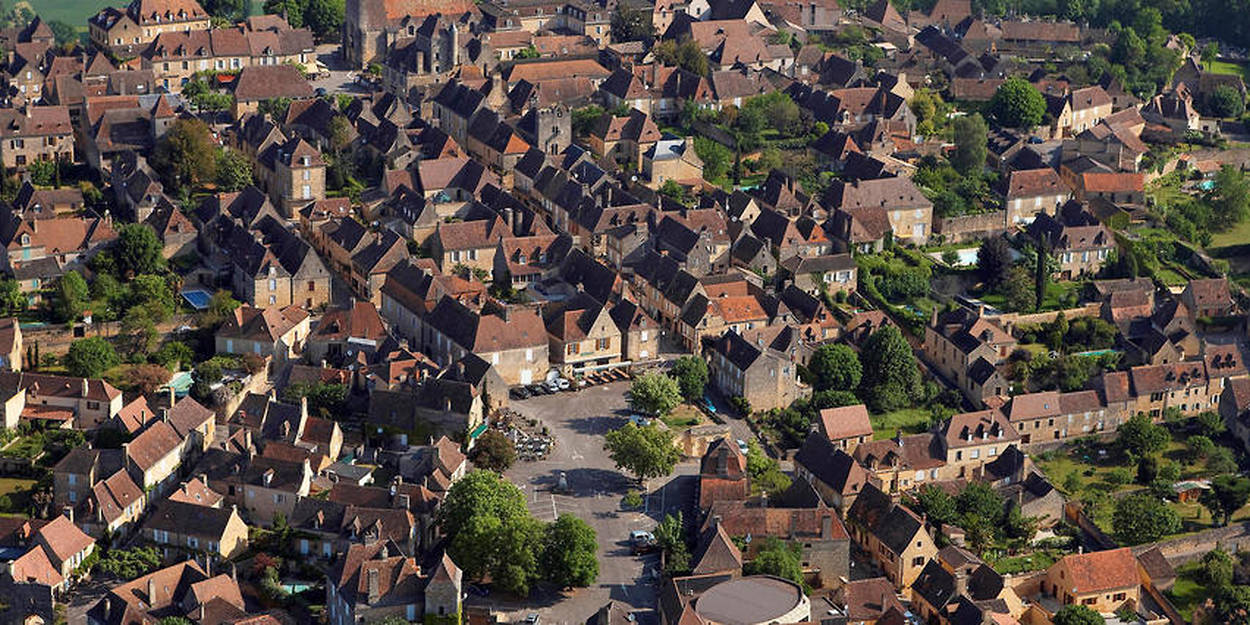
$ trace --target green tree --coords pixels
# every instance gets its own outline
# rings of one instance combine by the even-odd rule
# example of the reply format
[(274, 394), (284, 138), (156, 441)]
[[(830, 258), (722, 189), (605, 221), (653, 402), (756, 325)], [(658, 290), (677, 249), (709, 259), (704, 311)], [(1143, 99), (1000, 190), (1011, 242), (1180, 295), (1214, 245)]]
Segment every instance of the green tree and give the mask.
[(1137, 463), (1136, 480), (1139, 484), (1148, 485), (1152, 483), (1157, 479), (1159, 472), (1159, 466), (1158, 459), (1153, 456), (1142, 456)]
[(300, 28), (304, 26), (303, 18), (304, 12), (305, 0), (264, 0), (263, 9), (266, 14), (282, 15), (293, 28)]
[(1229, 554), (1221, 549), (1217, 548), (1205, 553), (1201, 560), (1200, 572), (1203, 579), (1210, 589), (1222, 589), (1232, 584), (1234, 577), (1235, 561)]
[(603, 108), (597, 105), (591, 104), (571, 111), (571, 125), (573, 133), (575, 137), (587, 137), (594, 128), (599, 119), (604, 116), (605, 112)]
[(709, 375), (706, 361), (696, 356), (684, 356), (676, 360), (669, 373), (677, 381), (682, 397), (689, 402), (699, 402), (703, 396)]
[(1218, 117), (1229, 118), (1240, 117), (1245, 111), (1245, 101), (1240, 92), (1228, 85), (1219, 85), (1214, 89), (1209, 97), (1208, 104), (1212, 113)]
[(240, 191), (253, 183), (253, 171), (254, 167), (250, 160), (241, 152), (228, 148), (223, 148), (218, 157), (216, 182), (219, 190), (229, 192)]
[(604, 448), (618, 468), (634, 475), (640, 480), (662, 477), (671, 473), (675, 465), (680, 458), (680, 454), (673, 441), (672, 431), (652, 425), (641, 427), (629, 423), (624, 426), (606, 434)]
[(99, 378), (107, 370), (120, 364), (120, 360), (112, 344), (102, 337), (95, 336), (75, 341), (71, 344), (63, 362), (69, 374), (76, 377)]
[(1206, 45), (1201, 52), (1201, 60), (1206, 66), (1208, 71), (1210, 71), (1212, 64), (1218, 59), (1219, 53), (1219, 43), (1213, 41)]
[(1052, 619), (1053, 625), (1105, 625), (1105, 619), (1101, 614), (1084, 605), (1066, 605), (1057, 612)]
[(694, 145), (696, 153), (704, 163), (703, 175), (706, 180), (713, 181), (721, 179), (728, 174), (733, 162), (734, 156), (730, 149), (718, 142), (706, 137), (695, 136)]
[(977, 253), (977, 272), (982, 281), (991, 289), (995, 289), (1005, 281), (1012, 262), (1011, 248), (1004, 237), (990, 237), (982, 242)]
[(649, 373), (636, 378), (631, 385), (628, 394), (631, 407), (636, 410), (646, 414), (660, 417), (667, 416), (682, 400), (681, 390), (676, 380), (666, 375), (659, 373)]
[(610, 18), (611, 40), (620, 42), (633, 41), (650, 41), (654, 36), (654, 30), (649, 13), (645, 12), (638, 8), (625, 3), (617, 3)]
[(319, 382), (315, 383), (301, 383), (291, 384), (283, 391), (282, 401), (297, 404), (306, 397), (309, 413), (329, 420), (348, 411), (347, 401), (348, 389), (344, 384)]
[(58, 20), (50, 20), (46, 22), (53, 34), (55, 43), (65, 49), (71, 48), (79, 43), (81, 38), (76, 28), (71, 24)]
[(140, 362), (156, 349), (160, 336), (153, 318), (152, 307), (140, 305), (131, 307), (122, 319), (121, 330), (124, 349), (130, 358), (130, 362)]
[(801, 546), (796, 543), (787, 543), (775, 537), (768, 537), (763, 548), (758, 552), (755, 558), (744, 567), (744, 572), (750, 575), (771, 575), (792, 581), (801, 587), (805, 587), (802, 568)]
[(1203, 492), (1200, 501), (1211, 513), (1213, 518), (1222, 525), (1228, 525), (1231, 521), (1233, 514), (1245, 506), (1250, 497), (1250, 478), (1241, 477), (1236, 475), (1220, 475), (1212, 479), (1210, 489)]
[(1206, 458), (1214, 450), (1215, 446), (1214, 442), (1208, 437), (1204, 435), (1192, 435), (1187, 440), (1187, 445), (1190, 457), (1192, 461), (1198, 461)]
[(920, 488), (909, 493), (910, 507), (919, 514), (924, 514), (930, 522), (941, 525), (956, 523), (958, 519), (958, 511), (955, 499), (943, 489), (933, 484), (926, 484)]
[(1116, 502), (1112, 520), (1113, 532), (1117, 541), (1126, 545), (1134, 545), (1157, 541), (1180, 530), (1181, 520), (1177, 512), (1158, 498), (1148, 493), (1130, 495), (1121, 499)]
[(89, 289), (86, 282), (77, 271), (70, 271), (61, 277), (56, 286), (52, 306), (54, 314), (60, 320), (70, 322), (77, 320), (84, 310), (89, 302)]
[(790, 478), (781, 470), (779, 462), (765, 453), (755, 441), (750, 441), (746, 455), (747, 467), (747, 472), (751, 479), (752, 491), (770, 493), (782, 493), (789, 489), (791, 482)]
[(671, 40), (666, 40), (656, 44), (652, 49), (652, 53), (658, 61), (669, 66), (677, 66), (699, 76), (708, 76), (710, 70), (707, 57), (701, 49), (698, 42), (692, 38), (687, 38), (679, 43)]
[(666, 571), (671, 575), (678, 575), (688, 573), (690, 569), (690, 557), (689, 548), (686, 542), (683, 515), (680, 509), (676, 515), (666, 514), (653, 532), (657, 544), (664, 553), (666, 564)]
[(306, 0), (303, 17), (304, 23), (314, 34), (319, 40), (335, 39), (340, 31), (345, 12), (345, 0)]
[(1036, 87), (1020, 76), (1013, 76), (999, 86), (989, 104), (989, 110), (996, 121), (1003, 126), (1011, 128), (1032, 128), (1041, 124), (1046, 108), (1045, 99)]
[(175, 310), (175, 297), (172, 290), (164, 277), (152, 274), (142, 274), (135, 277), (130, 285), (131, 305), (150, 305), (156, 322), (166, 322)]
[(225, 322), (234, 311), (241, 306), (241, 302), (234, 299), (229, 291), (218, 290), (211, 297), (206, 310), (199, 312), (199, 326), (215, 330), (221, 323)]
[(978, 114), (974, 114), (957, 118), (953, 124), (954, 138), (956, 148), (951, 157), (951, 163), (959, 173), (965, 176), (979, 176), (986, 163), (988, 140), (988, 127), (984, 119)]
[(502, 589), (523, 596), (528, 594), (530, 584), (538, 578), (538, 555), (541, 551), (541, 527), (529, 514), (523, 493), (517, 487), (491, 471), (474, 470), (451, 486), (438, 515), (439, 525), (448, 537), (448, 553), (472, 580), (488, 576)]
[(1231, 473), (1237, 471), (1239, 467), (1232, 454), (1231, 450), (1225, 447), (1218, 446), (1208, 455), (1206, 466), (1209, 473), (1216, 474)]
[(27, 303), (26, 297), (21, 291), (19, 283), (13, 279), (0, 279), (0, 314), (11, 316), (26, 309)]
[(35, 160), (29, 164), (28, 168), (31, 184), (41, 187), (49, 187), (56, 186), (59, 168), (58, 162), (53, 160)]
[(1243, 172), (1231, 165), (1225, 164), (1216, 175), (1211, 191), (1207, 195), (1207, 199), (1212, 203), (1213, 215), (1212, 220), (1216, 229), (1225, 230), (1244, 221), (1250, 214), (1250, 181)]
[(122, 224), (118, 229), (118, 238), (114, 250), (116, 266), (121, 278), (127, 279), (140, 274), (153, 274), (165, 271), (166, 261), (163, 255), (163, 246), (156, 233), (149, 224)]
[(217, 153), (216, 143), (207, 125), (197, 118), (180, 118), (171, 125), (164, 136), (157, 143), (152, 154), (153, 169), (158, 172), (167, 187), (179, 191), (187, 191), (216, 177)]
[(180, 341), (169, 341), (160, 347), (151, 357), (152, 361), (163, 366), (172, 371), (179, 371), (182, 366), (192, 364), (194, 359), (194, 352), (187, 344)]
[(516, 459), (515, 445), (503, 433), (495, 429), (489, 429), (476, 440), (473, 448), (471, 458), (476, 467), (502, 473), (512, 466)]
[(1218, 413), (1214, 411), (1205, 411), (1196, 416), (1196, 422), (1203, 434), (1209, 437), (1215, 437), (1223, 433), (1225, 429), (1225, 425), (1222, 419)]
[(226, 19), (232, 22), (244, 16), (244, 0), (209, 0), (203, 4), (204, 9), (212, 16)]
[(859, 388), (863, 375), (863, 368), (855, 351), (845, 344), (824, 344), (817, 348), (808, 361), (807, 368), (813, 386), (816, 391), (831, 390), (854, 390)]
[(596, 581), (599, 571), (597, 556), (598, 547), (595, 530), (582, 519), (567, 513), (559, 516), (555, 521), (544, 528), (542, 550), (539, 565), (543, 578), (560, 588), (579, 587), (588, 587)]
[(1162, 451), (1170, 439), (1170, 435), (1166, 429), (1153, 423), (1149, 417), (1143, 413), (1139, 413), (1129, 418), (1118, 430), (1117, 441), (1121, 449), (1136, 456), (1150, 455)]
[(1004, 305), (1010, 312), (1028, 312), (1033, 310), (1036, 303), (1035, 290), (1035, 283), (1030, 271), (1018, 265), (1008, 267), (1006, 280), (1000, 285), (998, 291), (1004, 296)]
[(905, 407), (920, 399), (924, 391), (919, 370), (912, 350), (898, 328), (892, 325), (886, 325), (875, 332), (869, 337), (862, 352), (863, 375), (860, 396), (866, 398), (869, 406), (878, 412), (885, 412)]

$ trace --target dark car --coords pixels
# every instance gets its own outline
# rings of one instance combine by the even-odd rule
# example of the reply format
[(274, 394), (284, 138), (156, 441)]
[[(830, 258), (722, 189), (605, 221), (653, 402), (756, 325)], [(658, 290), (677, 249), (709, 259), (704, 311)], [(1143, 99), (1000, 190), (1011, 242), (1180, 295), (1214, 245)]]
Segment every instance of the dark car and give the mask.
[(517, 400), (522, 400), (530, 398), (533, 395), (524, 387), (517, 387), (512, 389), (511, 389), (509, 393), (511, 398)]

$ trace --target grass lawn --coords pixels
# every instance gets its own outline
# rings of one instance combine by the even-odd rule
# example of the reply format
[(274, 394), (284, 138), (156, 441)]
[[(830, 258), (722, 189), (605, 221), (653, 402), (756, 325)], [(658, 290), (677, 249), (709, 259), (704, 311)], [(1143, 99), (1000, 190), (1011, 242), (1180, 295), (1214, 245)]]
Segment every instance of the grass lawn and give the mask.
[(689, 404), (681, 404), (671, 413), (662, 419), (665, 424), (676, 430), (680, 430), (700, 424), (704, 419), (703, 414), (699, 409)]
[(9, 495), (16, 492), (23, 491), (27, 491), (34, 487), (37, 481), (33, 479), (9, 478), (0, 478), (0, 495)]
[(922, 408), (906, 408), (878, 415), (870, 415), (870, 420), (874, 430), (874, 439), (879, 440), (893, 437), (898, 429), (902, 429), (905, 434), (925, 432), (928, 428), (931, 417), (929, 410)]
[(1165, 267), (1161, 267), (1155, 272), (1155, 276), (1167, 286), (1183, 286), (1188, 284), (1188, 280), (1172, 269)]
[(1044, 549), (1033, 553), (1014, 557), (1005, 557), (991, 563), (994, 570), (1003, 575), (1047, 569), (1055, 562), (1065, 554), (1059, 550), (1049, 549)]
[(1247, 80), (1250, 80), (1250, 68), (1245, 64), (1217, 60), (1211, 63), (1209, 71), (1216, 74), (1238, 75)]
[(31, 496), (38, 481), (31, 479), (9, 478), (0, 478), (0, 497), (7, 499), (7, 508), (0, 508), (5, 513), (21, 513), (27, 510), (31, 502)]
[(1192, 612), (1194, 608), (1210, 596), (1210, 592), (1198, 578), (1198, 571), (1201, 566), (1197, 563), (1191, 563), (1177, 567), (1177, 578), (1172, 588), (1165, 593), (1187, 622), (1192, 621)]
[(1211, 243), (1207, 249), (1215, 249), (1227, 246), (1250, 243), (1250, 221), (1244, 221), (1239, 223), (1227, 231), (1213, 233)]
[[(28, 7), (46, 21), (56, 20), (65, 22), (84, 32), (88, 30), (86, 26), (88, 18), (104, 7), (118, 5), (118, 3), (111, 0), (39, 0), (33, 3), (27, 0), (17, 3)], [(4, 7), (12, 6), (10, 2), (3, 2)]]

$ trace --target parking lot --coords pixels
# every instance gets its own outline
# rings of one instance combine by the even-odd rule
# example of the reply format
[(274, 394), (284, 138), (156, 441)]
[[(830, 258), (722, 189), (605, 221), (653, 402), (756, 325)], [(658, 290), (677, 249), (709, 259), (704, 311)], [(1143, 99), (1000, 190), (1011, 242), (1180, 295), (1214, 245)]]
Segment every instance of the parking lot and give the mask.
[[(543, 623), (580, 624), (612, 598), (639, 609), (650, 609), (656, 606), (659, 554), (633, 556), (628, 543), (631, 530), (651, 530), (666, 512), (674, 512), (693, 502), (696, 484), (697, 463), (691, 461), (680, 464), (669, 480), (654, 480), (643, 511), (622, 511), (621, 499), (634, 484), (633, 480), (619, 473), (603, 449), (603, 434), (624, 424), (629, 419), (626, 401), (627, 382), (616, 382), (572, 392), (561, 392), (510, 403), (522, 417), (536, 418), (549, 428), (555, 444), (543, 460), (516, 463), (505, 475), (524, 490), (534, 518), (547, 522), (568, 512), (589, 522), (598, 534), (600, 571), (597, 585), (567, 593), (536, 593), (526, 602), (510, 602), (494, 596), (470, 598), (470, 605), (487, 603), (495, 607), (503, 622), (517, 622), (528, 612), (538, 612)], [(567, 477), (568, 493), (552, 492), (562, 471)]]

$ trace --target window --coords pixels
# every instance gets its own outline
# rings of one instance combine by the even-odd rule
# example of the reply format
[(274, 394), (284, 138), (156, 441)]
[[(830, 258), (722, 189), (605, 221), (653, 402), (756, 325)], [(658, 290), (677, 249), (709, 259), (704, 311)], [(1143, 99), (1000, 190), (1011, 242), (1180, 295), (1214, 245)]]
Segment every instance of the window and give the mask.
[(970, 450), (970, 454), (969, 455), (970, 459), (975, 459), (979, 458), (979, 450), (973, 449), (975, 450)]
[(309, 280), (307, 283), (307, 290), (310, 292), (315, 292), (316, 288), (316, 286), (315, 281)]
[(68, 477), (68, 483), (71, 487), (72, 486), (76, 485), (77, 481), (77, 475), (75, 474), (69, 474)]
[(912, 561), (912, 566), (923, 566), (925, 563), (925, 557), (915, 557)]
[(275, 279), (270, 279), (268, 282), (269, 290), (272, 291), (276, 291), (277, 287), (277, 280)]
[(101, 404), (97, 401), (88, 401), (87, 404), (87, 408), (92, 410), (99, 409), (100, 405)]
[(1117, 593), (1112, 596), (1113, 601), (1121, 601), (1125, 600), (1126, 597), (1126, 593)]
[(187, 538), (187, 545), (192, 548), (198, 548), (198, 539), (192, 535)]
[(304, 169), (302, 173), (303, 180), (308, 181), (311, 179), (310, 176), (311, 173), (310, 170)]
[(602, 339), (596, 339), (596, 350), (605, 350), (610, 348), (610, 338), (606, 338)]
[(566, 349), (566, 353), (570, 355), (575, 355), (579, 353), (580, 347), (578, 343), (570, 343)]
[(311, 189), (310, 185), (302, 185), (302, 199), (311, 199)]

